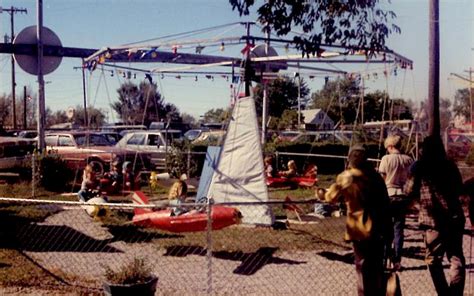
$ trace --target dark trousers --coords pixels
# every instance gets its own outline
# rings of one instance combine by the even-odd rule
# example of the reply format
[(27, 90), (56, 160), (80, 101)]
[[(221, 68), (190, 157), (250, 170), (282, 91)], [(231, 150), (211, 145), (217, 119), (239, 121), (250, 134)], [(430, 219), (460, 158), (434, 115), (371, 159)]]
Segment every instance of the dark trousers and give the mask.
[(357, 285), (358, 295), (362, 296), (385, 295), (384, 280), (384, 242), (380, 239), (368, 239), (370, 240), (357, 241), (353, 241), (353, 247), (355, 258), (355, 263), (357, 275)]
[(390, 204), (394, 233), (392, 258), (391, 259), (393, 263), (400, 263), (401, 261), (404, 239), (405, 220), (407, 205), (407, 199), (402, 196), (391, 197), (391, 202)]
[[(427, 229), (425, 233), (426, 254), (425, 259), (438, 295), (445, 295), (450, 296), (463, 295), (465, 280), (465, 260), (462, 247), (462, 230), (451, 229), (440, 231), (432, 229)], [(450, 263), (450, 279), (449, 284), (446, 278), (443, 269), (442, 262), (445, 253)]]

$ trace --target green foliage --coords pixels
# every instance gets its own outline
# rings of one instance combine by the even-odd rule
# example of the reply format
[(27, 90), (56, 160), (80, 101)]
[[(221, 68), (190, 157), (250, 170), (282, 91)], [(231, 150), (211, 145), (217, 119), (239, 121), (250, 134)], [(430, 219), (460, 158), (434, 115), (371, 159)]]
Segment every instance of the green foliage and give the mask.
[(151, 84), (147, 82), (141, 82), (138, 86), (129, 81), (125, 81), (117, 91), (118, 93), (118, 101), (111, 104), (111, 106), (125, 124), (143, 124), (147, 126), (152, 122), (157, 121), (164, 121), (181, 122), (182, 120), (179, 114), (179, 111), (175, 105), (164, 102), (164, 97), (158, 92), (156, 83)]
[[(276, 155), (280, 152), (308, 154), (317, 154), (324, 155), (341, 156), (343, 157), (348, 155), (349, 145), (325, 142), (311, 143), (300, 143), (284, 142), (277, 144), (267, 144), (264, 149), (266, 154), (272, 154)], [(301, 156), (289, 155), (291, 156), (279, 154), (277, 160), (278, 158), (277, 169), (286, 168), (288, 160), (293, 160), (296, 162), (298, 170), (301, 172), (311, 164), (315, 164), (318, 168), (318, 174), (336, 174), (342, 172), (345, 167), (345, 158), (315, 157)], [(367, 146), (369, 158), (378, 158), (378, 154), (379, 148), (377, 143), (370, 143), (365, 146)]]
[(105, 267), (105, 276), (108, 283), (113, 284), (125, 285), (130, 284), (143, 283), (151, 279), (153, 276), (151, 267), (146, 264), (144, 258), (134, 258), (134, 260), (128, 264), (124, 265), (117, 271), (114, 270), (108, 266)]
[(35, 180), (35, 182), (39, 182), (39, 185), (45, 189), (51, 191), (59, 192), (60, 191), (64, 191), (71, 180), (73, 176), (73, 173), (66, 163), (58, 154), (50, 153), (44, 153), (42, 154), (34, 153), (36, 167), (35, 168), (37, 171), (33, 173), (33, 177)]
[(311, 97), (312, 102), (311, 107), (323, 109), (334, 122), (341, 122), (347, 124), (353, 124), (355, 119), (357, 110), (357, 104), (360, 92), (359, 85), (355, 79), (345, 78), (337, 78), (336, 80), (327, 82), (322, 89), (312, 94)]
[[(274, 118), (280, 118), (286, 110), (293, 109), (297, 109), (298, 103), (298, 82), (288, 77), (280, 77), (268, 84), (268, 115)], [(255, 87), (254, 97), (256, 104), (256, 111), (259, 116), (262, 114), (263, 106), (263, 85), (259, 84)], [(300, 94), (301, 101), (303, 106), (310, 91), (304, 79), (301, 79)]]
[[(188, 152), (191, 152), (191, 144), (187, 141), (175, 141), (172, 148), (168, 154), (166, 159), (167, 165), (169, 169), (169, 173), (171, 177), (178, 178), (183, 174), (189, 174), (188, 177), (196, 175), (198, 165), (197, 164), (197, 158), (192, 153), (188, 159)], [(188, 162), (189, 160), (189, 169), (188, 166)]]
[(471, 112), (470, 101), (470, 95), (468, 87), (463, 89), (458, 89), (455, 94), (454, 102), (453, 107), (454, 114), (457, 116), (463, 116), (467, 119), (471, 118), (470, 117)]
[(220, 108), (213, 109), (215, 108), (208, 110), (204, 115), (202, 121), (205, 123), (223, 123), (227, 121), (231, 115), (231, 109), (229, 108), (226, 109)]
[(49, 126), (61, 123), (64, 123), (68, 121), (68, 118), (65, 111), (63, 110), (58, 110), (54, 112), (48, 107), (47, 109), (46, 107), (46, 116), (45, 114), (46, 120), (46, 126), (50, 127)]
[[(295, 110), (285, 110), (281, 116), (280, 121), (279, 119), (277, 129), (280, 130), (289, 129), (294, 130), (298, 128), (298, 112)], [(305, 117), (301, 116), (301, 120), (303, 123), (304, 118)]]
[(363, 100), (364, 104), (363, 115), (361, 112), (357, 113), (360, 103), (360, 86), (357, 80), (350, 78), (339, 78), (336, 80), (330, 81), (324, 86), (322, 90), (313, 93), (311, 97), (312, 101), (311, 107), (316, 108), (320, 108), (327, 112), (328, 116), (336, 122), (340, 122), (344, 124), (352, 124), (356, 123), (356, 116), (359, 116), (358, 122), (379, 121), (393, 119), (413, 119), (410, 107), (403, 99), (390, 99), (389, 95), (384, 91), (377, 91), (365, 94)]
[[(386, 49), (385, 40), (391, 34), (400, 32), (400, 28), (391, 22), (397, 17), (393, 11), (387, 11), (379, 8), (379, 0), (355, 1), (347, 1), (337, 0), (333, 1), (321, 0), (308, 1), (294, 0), (276, 0), (272, 1), (260, 1), (261, 5), (257, 10), (258, 20), (265, 30), (270, 30), (280, 36), (285, 36), (294, 28), (299, 27), (304, 33), (292, 38), (296, 48), (308, 56), (321, 53), (321, 44), (339, 44), (345, 47), (354, 49), (358, 48), (367, 49), (369, 54)], [(251, 6), (255, 5), (256, 0), (229, 0), (233, 10), (237, 10), (241, 16), (249, 14)]]
[[(87, 107), (87, 111), (88, 121), (89, 127), (94, 129), (99, 128), (104, 125), (106, 121), (106, 117), (102, 111), (102, 110), (92, 107)], [(81, 126), (85, 126), (85, 117), (84, 108), (79, 105), (75, 107), (74, 121)]]

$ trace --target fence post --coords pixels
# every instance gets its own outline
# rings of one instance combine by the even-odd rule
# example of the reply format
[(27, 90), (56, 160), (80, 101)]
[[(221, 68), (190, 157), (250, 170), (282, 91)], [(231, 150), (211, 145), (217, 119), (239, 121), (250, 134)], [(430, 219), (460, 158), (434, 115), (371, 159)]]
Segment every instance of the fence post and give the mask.
[(207, 267), (207, 294), (210, 295), (212, 294), (212, 217), (211, 213), (212, 209), (212, 199), (208, 197), (207, 202), (207, 227), (206, 240), (207, 248), (206, 246), (207, 253), (206, 251)]
[(186, 174), (187, 172), (187, 177), (190, 178), (190, 174), (191, 158), (191, 152), (190, 147), (188, 147), (187, 152), (187, 169)]
[(36, 155), (36, 151), (37, 150), (33, 151), (31, 159), (32, 159), (32, 174), (31, 178), (32, 188), (32, 195), (33, 199), (35, 197), (35, 193), (36, 173), (36, 161), (35, 157)]
[(275, 155), (276, 170), (278, 173), (279, 167), (279, 152), (277, 151), (276, 150)]

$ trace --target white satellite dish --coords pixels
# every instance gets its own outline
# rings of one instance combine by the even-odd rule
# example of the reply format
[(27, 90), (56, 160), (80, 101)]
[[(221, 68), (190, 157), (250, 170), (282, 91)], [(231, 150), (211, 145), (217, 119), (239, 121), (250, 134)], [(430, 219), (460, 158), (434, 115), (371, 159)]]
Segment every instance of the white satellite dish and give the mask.
[[(33, 75), (37, 75), (38, 67), (38, 59), (37, 55), (32, 55), (14, 54), (14, 58), (21, 68), (26, 72)], [(18, 45), (37, 45), (37, 26), (29, 26), (22, 30), (14, 39), (13, 44)], [(44, 55), (42, 64), (43, 74), (46, 75), (52, 72), (58, 68), (62, 60), (62, 57), (52, 56), (48, 56)], [(42, 37), (43, 45), (58, 46), (62, 46), (61, 42), (59, 38), (53, 31), (46, 27), (42, 27)]]

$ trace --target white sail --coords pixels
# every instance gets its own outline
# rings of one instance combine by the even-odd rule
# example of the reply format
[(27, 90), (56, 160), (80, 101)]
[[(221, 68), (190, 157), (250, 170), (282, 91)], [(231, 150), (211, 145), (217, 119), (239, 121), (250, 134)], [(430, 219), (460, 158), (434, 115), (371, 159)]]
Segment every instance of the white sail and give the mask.
[[(268, 201), (268, 193), (264, 173), (264, 168), (261, 144), (259, 138), (259, 132), (254, 101), (253, 97), (245, 97), (237, 100), (234, 107), (232, 117), (229, 123), (226, 135), (219, 160), (210, 184), (208, 196), (212, 198), (217, 202), (263, 202)], [(270, 205), (255, 205), (247, 206), (243, 205), (238, 207), (243, 216), (243, 223), (266, 225), (271, 225), (273, 222), (273, 216)]]

